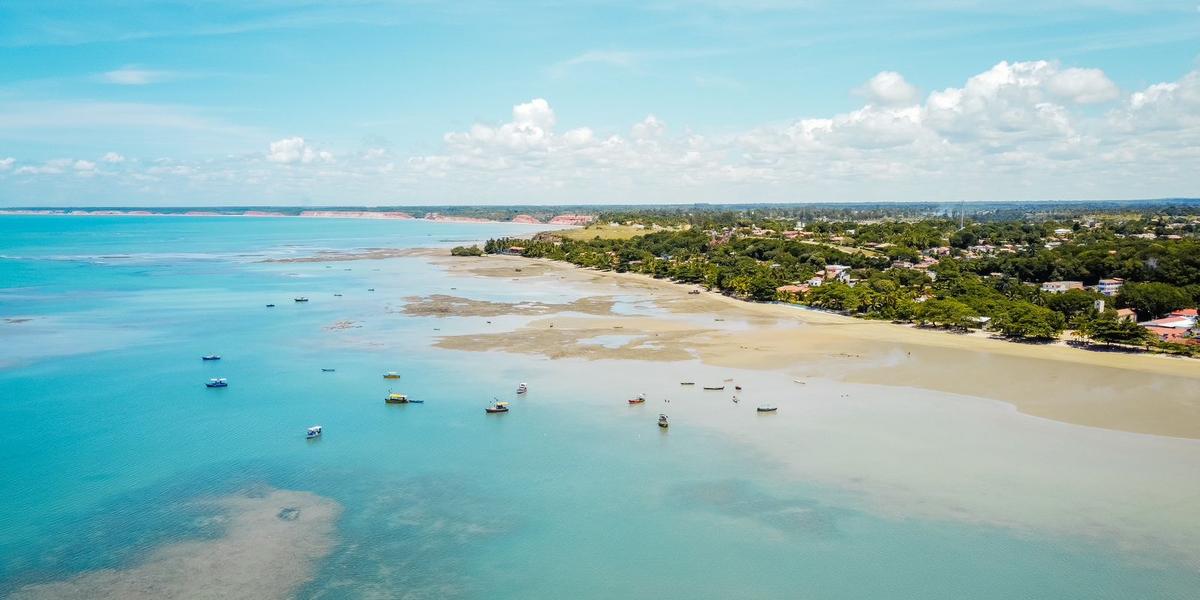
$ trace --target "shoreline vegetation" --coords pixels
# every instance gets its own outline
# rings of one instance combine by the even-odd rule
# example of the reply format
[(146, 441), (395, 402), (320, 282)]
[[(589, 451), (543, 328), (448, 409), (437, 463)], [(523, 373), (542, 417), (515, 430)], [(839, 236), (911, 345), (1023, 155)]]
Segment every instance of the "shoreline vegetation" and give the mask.
[(1108, 351), (1149, 352), (1200, 357), (1200, 332), (1195, 308), (1200, 302), (1200, 216), (1186, 207), (1177, 214), (1089, 215), (1047, 221), (1013, 220), (973, 223), (944, 218), (832, 220), (824, 217), (809, 222), (737, 213), (649, 217), (637, 214), (567, 232), (543, 232), (528, 238), (489, 239), (482, 248), (458, 247), (454, 255), (503, 254), (557, 260), (592, 269), (637, 273), (747, 301), (788, 303), (850, 316), (964, 333), (985, 332), (1006, 340), (1030, 344), (1068, 343), (1076, 347)]

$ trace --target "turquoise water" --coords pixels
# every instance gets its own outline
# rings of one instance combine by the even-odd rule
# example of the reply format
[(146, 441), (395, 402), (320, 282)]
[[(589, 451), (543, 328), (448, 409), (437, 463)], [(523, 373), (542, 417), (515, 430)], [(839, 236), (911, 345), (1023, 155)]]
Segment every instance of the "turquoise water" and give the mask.
[[(310, 255), (319, 251), (447, 245), (531, 230), (513, 225), (299, 219), (0, 217), (0, 318), (30, 321), (0, 324), (0, 466), (0, 596), (29, 583), (64, 579), (90, 570), (130, 566), (164, 544), (221, 535), (189, 501), (264, 486), (315, 492), (342, 504), (336, 546), (298, 597), (353, 598), (367, 595), (480, 598), (1193, 598), (1200, 576), (1187, 568), (1126, 556), (1107, 546), (976, 524), (874, 516), (850, 495), (789, 478), (775, 465), (712, 432), (677, 426), (663, 434), (653, 424), (654, 407), (603, 409), (620, 365), (436, 350), (429, 345), (437, 333), (504, 326), (507, 320), (414, 318), (398, 311), (408, 296), (447, 293), (495, 301), (566, 301), (578, 296), (577, 290), (453, 276), (417, 257), (322, 263), (262, 263), (262, 258)], [(506, 415), (486, 416), (480, 408), (495, 395), (509, 396), (517, 381), (529, 381), (533, 390)], [(381, 399), (391, 387), (427, 401), (423, 405), (385, 406)], [(327, 433), (314, 444), (303, 439), (304, 428), (320, 422)], [(227, 376), (228, 389), (206, 390), (203, 380)], [(400, 383), (379, 378), (388, 369), (402, 372)], [(326, 327), (344, 319), (357, 327), (332, 331)], [(224, 356), (218, 363), (198, 360), (211, 351)]]

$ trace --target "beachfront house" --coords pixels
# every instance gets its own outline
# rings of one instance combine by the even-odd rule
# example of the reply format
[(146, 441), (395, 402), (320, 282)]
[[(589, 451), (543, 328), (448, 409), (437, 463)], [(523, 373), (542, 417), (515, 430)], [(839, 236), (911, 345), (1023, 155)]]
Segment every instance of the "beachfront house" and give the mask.
[(1140, 324), (1163, 342), (1188, 343), (1195, 339), (1191, 331), (1198, 326), (1197, 310), (1193, 308), (1172, 311), (1167, 317), (1144, 322)]
[(849, 272), (851, 267), (843, 265), (825, 265), (824, 279), (828, 281), (839, 281), (843, 283), (849, 283)]
[(1083, 283), (1079, 281), (1053, 281), (1042, 283), (1040, 287), (1041, 291), (1053, 293), (1062, 293), (1072, 289), (1084, 289)]

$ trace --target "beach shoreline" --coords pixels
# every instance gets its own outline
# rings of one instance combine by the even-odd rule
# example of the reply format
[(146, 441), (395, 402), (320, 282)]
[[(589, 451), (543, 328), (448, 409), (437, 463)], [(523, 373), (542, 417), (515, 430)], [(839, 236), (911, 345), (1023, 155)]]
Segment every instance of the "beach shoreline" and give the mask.
[[(445, 223), (507, 224), (540, 226), (549, 225), (570, 229), (581, 226), (576, 222), (578, 215), (560, 215), (546, 221), (541, 221), (527, 215), (518, 215), (509, 220), (501, 220), (472, 217), (446, 216), (431, 212), (421, 216), (397, 211), (346, 210), (306, 210), (296, 214), (265, 210), (251, 210), (238, 212), (204, 211), (167, 212), (148, 210), (126, 210), (40, 209), (0, 209), (0, 216), (103, 217), (184, 217), (188, 218), (205, 217), (266, 218), (309, 218), (418, 221)], [(569, 217), (561, 222), (554, 221), (563, 217)]]
[[(832, 376), (847, 382), (900, 386), (1000, 400), (1027, 414), (1078, 425), (1161, 436), (1200, 440), (1200, 362), (1158, 355), (1089, 351), (1060, 344), (1035, 345), (1014, 343), (976, 335), (961, 335), (772, 304), (752, 303), (705, 291), (689, 295), (687, 286), (635, 274), (590, 270), (554, 261), (511, 256), (450, 257), (434, 249), (422, 253), (443, 268), (480, 277), (521, 279), (537, 277), (599, 287), (594, 296), (641, 293), (667, 310), (673, 318), (620, 315), (543, 315), (514, 332), (440, 336), (435, 345), (451, 350), (506, 351), (552, 357), (580, 357), (669, 361), (696, 358), (709, 366), (788, 371), (798, 377)], [(612, 348), (579, 342), (614, 332), (643, 336), (636, 342)]]

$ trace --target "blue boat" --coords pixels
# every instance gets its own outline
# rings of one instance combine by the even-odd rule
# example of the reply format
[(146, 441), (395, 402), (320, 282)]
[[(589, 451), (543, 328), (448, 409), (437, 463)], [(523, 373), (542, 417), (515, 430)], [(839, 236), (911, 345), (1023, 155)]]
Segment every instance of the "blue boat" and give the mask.
[(207, 361), (214, 361), (219, 360), (222, 358), (218, 355), (212, 354), (214, 355), (208, 355), (202, 356), (202, 360)]
[(205, 385), (210, 388), (223, 388), (228, 386), (227, 380), (224, 378), (213, 378), (208, 381)]

